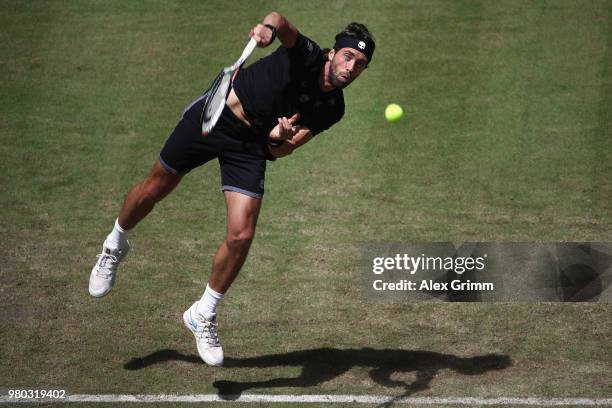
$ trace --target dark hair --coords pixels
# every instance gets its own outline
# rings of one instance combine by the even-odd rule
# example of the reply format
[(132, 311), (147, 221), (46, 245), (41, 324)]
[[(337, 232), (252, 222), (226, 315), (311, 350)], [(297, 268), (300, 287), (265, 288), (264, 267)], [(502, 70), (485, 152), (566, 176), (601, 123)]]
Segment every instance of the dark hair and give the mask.
[(375, 40), (365, 25), (355, 22), (349, 24), (340, 32), (335, 37), (335, 43), (333, 48), (337, 51), (344, 47), (354, 48), (364, 52), (368, 60), (368, 65), (371, 61), (375, 48)]
[(334, 37), (336, 41), (340, 38), (346, 36), (355, 38), (370, 43), (375, 48), (375, 40), (373, 36), (369, 31), (365, 25), (355, 22), (351, 22), (340, 32)]

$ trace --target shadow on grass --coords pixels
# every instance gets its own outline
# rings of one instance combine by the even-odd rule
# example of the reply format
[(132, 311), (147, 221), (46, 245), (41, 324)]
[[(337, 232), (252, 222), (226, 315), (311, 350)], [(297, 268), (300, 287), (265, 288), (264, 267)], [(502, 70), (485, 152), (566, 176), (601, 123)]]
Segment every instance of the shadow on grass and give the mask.
[[(218, 390), (219, 395), (231, 400), (239, 397), (242, 392), (251, 389), (294, 387), (314, 387), (341, 375), (355, 367), (370, 367), (369, 376), (377, 384), (387, 387), (400, 387), (404, 389), (404, 394), (396, 398), (401, 398), (429, 388), (429, 384), (441, 369), (450, 369), (458, 373), (468, 375), (478, 375), (494, 370), (504, 369), (512, 365), (512, 361), (508, 355), (490, 354), (465, 358), (449, 354), (444, 354), (426, 351), (416, 351), (393, 349), (375, 349), (369, 348), (351, 349), (320, 348), (315, 349), (245, 358), (237, 358), (225, 357), (224, 368), (263, 368), (289, 366), (298, 366), (303, 368), (299, 377), (287, 378), (277, 378), (261, 381), (240, 382), (232, 381), (217, 381), (213, 384)], [(125, 369), (136, 370), (167, 361), (182, 361), (203, 364), (198, 356), (182, 354), (174, 350), (164, 349), (140, 358), (134, 358), (124, 365)], [(411, 383), (392, 379), (394, 374), (414, 372), (415, 378)]]

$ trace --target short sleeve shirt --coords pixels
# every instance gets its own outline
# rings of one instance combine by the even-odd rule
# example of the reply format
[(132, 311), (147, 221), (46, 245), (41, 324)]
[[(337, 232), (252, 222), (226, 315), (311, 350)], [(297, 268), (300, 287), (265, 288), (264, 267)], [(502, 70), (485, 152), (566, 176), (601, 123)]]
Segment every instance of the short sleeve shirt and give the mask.
[(326, 61), (326, 56), (317, 44), (299, 33), (295, 44), (290, 50), (281, 45), (271, 54), (241, 70), (234, 81), (234, 89), (241, 102), (246, 115), (254, 122), (253, 131), (267, 135), (272, 128), (277, 125), (279, 117), (290, 117), (297, 112), (301, 113), (298, 124), (309, 128), (315, 135), (327, 129), (340, 120), (343, 116), (345, 107), (342, 89), (334, 89), (328, 92), (323, 92), (319, 85), (321, 73)]

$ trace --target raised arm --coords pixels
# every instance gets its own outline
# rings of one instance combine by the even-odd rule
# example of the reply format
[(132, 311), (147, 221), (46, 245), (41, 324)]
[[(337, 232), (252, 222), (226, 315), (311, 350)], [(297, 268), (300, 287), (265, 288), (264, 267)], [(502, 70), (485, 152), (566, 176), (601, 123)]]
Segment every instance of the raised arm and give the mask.
[(266, 25), (273, 26), (276, 31), (276, 35), (284, 47), (289, 48), (293, 48), (298, 36), (298, 30), (282, 15), (276, 12), (272, 12), (265, 16), (265, 17), (261, 24), (257, 24), (250, 32), (250, 37), (254, 38), (257, 42), (258, 47), (267, 47), (274, 39), (273, 35), (274, 30)]

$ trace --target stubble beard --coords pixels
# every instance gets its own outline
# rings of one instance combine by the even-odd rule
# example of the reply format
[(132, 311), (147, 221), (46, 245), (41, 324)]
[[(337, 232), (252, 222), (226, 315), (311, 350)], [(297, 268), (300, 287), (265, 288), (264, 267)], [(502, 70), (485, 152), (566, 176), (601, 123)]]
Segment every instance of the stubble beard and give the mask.
[(331, 83), (335, 88), (342, 89), (349, 85), (351, 82), (351, 80), (347, 81), (348, 82), (343, 82), (338, 79), (338, 75), (334, 72), (333, 66), (333, 62), (331, 62), (329, 66), (328, 72), (328, 76)]

